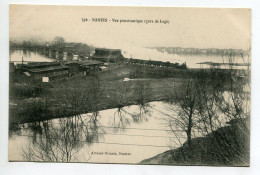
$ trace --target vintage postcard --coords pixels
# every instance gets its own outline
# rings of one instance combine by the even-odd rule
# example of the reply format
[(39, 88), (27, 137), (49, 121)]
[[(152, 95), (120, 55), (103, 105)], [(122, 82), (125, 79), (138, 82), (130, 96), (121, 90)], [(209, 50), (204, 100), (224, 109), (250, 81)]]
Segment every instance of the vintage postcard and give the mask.
[(184, 8), (162, 7), (124, 7), (37, 5), (21, 5), (11, 4), (10, 9), (9, 67), (9, 161), (62, 162), (108, 163), (131, 164), (182, 165), (239, 166), (250, 166), (250, 141), (251, 39), (251, 9), (233, 8)]

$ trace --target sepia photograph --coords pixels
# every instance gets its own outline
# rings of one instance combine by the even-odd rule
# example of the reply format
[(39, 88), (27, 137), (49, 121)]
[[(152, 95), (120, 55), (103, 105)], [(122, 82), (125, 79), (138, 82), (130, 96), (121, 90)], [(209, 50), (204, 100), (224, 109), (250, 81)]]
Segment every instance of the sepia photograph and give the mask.
[(9, 162), (67, 162), (119, 164), (189, 166), (213, 166), (246, 167), (250, 166), (251, 62), (251, 8), (207, 8), (175, 7), (143, 7), (48, 5), (33, 5), (11, 4), (9, 10), (9, 111), (8, 158)]

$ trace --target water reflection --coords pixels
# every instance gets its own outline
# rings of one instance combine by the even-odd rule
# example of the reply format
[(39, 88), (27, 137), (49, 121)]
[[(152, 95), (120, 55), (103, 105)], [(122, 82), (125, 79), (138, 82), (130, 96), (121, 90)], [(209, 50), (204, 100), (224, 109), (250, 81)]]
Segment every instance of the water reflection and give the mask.
[(138, 106), (139, 109), (137, 110), (140, 112), (133, 115), (132, 114), (133, 121), (136, 123), (140, 123), (144, 121), (148, 122), (148, 118), (150, 115), (148, 108), (150, 107), (149, 103), (146, 103), (149, 101), (149, 97), (151, 94), (151, 86), (149, 81), (145, 81), (139, 80), (137, 82), (137, 88), (136, 86), (135, 91), (137, 95), (138, 99), (137, 98)]
[(99, 112), (94, 112), (90, 117), (90, 118), (86, 125), (85, 130), (86, 128), (85, 136), (87, 144), (90, 145), (95, 142), (97, 142), (102, 139), (104, 138), (103, 135), (104, 133), (105, 135), (105, 131), (104, 128), (98, 126), (101, 126), (101, 124), (98, 119), (100, 118)]
[[(106, 126), (105, 126), (99, 121), (101, 117), (98, 111), (91, 114), (83, 117), (81, 115), (77, 115), (73, 117), (56, 119), (57, 120), (40, 121), (29, 123), (22, 125), (15, 130), (15, 134), (18, 130), (21, 132), (17, 135), (22, 135), (27, 136), (29, 140), (25, 147), (22, 148), (22, 154), (23, 158), (27, 161), (37, 161), (72, 162), (84, 159), (87, 162), (91, 157), (91, 147), (94, 143), (98, 143), (105, 140), (104, 135), (112, 133), (105, 131)], [(110, 129), (113, 128), (113, 132), (124, 132), (124, 129), (132, 123), (130, 122), (139, 123), (142, 121), (149, 121), (145, 115), (150, 113), (148, 109), (149, 105), (138, 105), (139, 112), (129, 112), (128, 109), (120, 108), (114, 111), (114, 123), (113, 127), (106, 127)], [(85, 153), (83, 158), (81, 153)]]
[(139, 113), (133, 114), (132, 117), (134, 122), (137, 123), (142, 123), (144, 120), (146, 123), (151, 115), (151, 113), (149, 109), (150, 105), (148, 104), (141, 104), (137, 107), (139, 107)]
[(126, 117), (127, 113), (124, 109), (124, 107), (121, 107), (117, 108), (117, 109), (114, 114), (114, 132), (116, 132), (121, 129), (123, 130), (126, 126), (130, 124), (130, 122), (128, 117), (127, 115)]
[(10, 138), (14, 135), (21, 135), (21, 131), (23, 127), (22, 126), (24, 125), (20, 125), (17, 123), (9, 123), (9, 138)]
[(30, 123), (27, 126), (27, 130), (30, 141), (28, 145), (23, 151), (23, 156), (26, 160), (31, 161), (49, 161), (66, 162), (77, 161), (79, 154), (80, 150), (84, 147), (89, 150), (88, 145), (95, 141), (98, 141), (100, 136), (99, 129), (97, 125), (97, 119), (98, 113), (94, 113), (88, 122), (84, 121), (80, 115), (74, 116), (74, 117), (58, 119), (58, 121), (56, 124), (53, 120)]
[[(86, 114), (78, 115), (72, 117), (56, 119), (45, 121), (32, 122), (14, 127), (14, 131), (10, 133), (10, 145), (14, 147), (16, 151), (11, 154), (10, 160), (42, 161), (69, 162), (102, 162), (106, 161), (111, 162), (120, 163), (138, 162), (144, 159), (153, 156), (169, 149), (168, 147), (171, 135), (168, 131), (167, 127), (162, 123), (161, 115), (153, 109), (163, 105), (163, 102), (153, 102), (143, 105), (136, 105), (126, 106), (119, 108), (109, 109)], [(133, 157), (126, 157), (123, 161), (120, 157), (105, 157), (93, 156), (91, 152), (101, 152), (108, 151), (112, 152), (117, 151), (131, 152)], [(149, 152), (144, 152), (149, 145)], [(156, 144), (154, 141), (156, 138)]]
[[(135, 123), (141, 123), (145, 120), (147, 122), (150, 115), (148, 108), (150, 107), (148, 103), (149, 96), (151, 93), (151, 89), (150, 84), (148, 81), (142, 80), (136, 80), (134, 83), (130, 81), (131, 82), (125, 82), (121, 84), (118, 85), (117, 90), (114, 94), (117, 103), (119, 104), (117, 109), (114, 114), (114, 123), (115, 131), (117, 131), (121, 128), (123, 130), (126, 126), (130, 125), (131, 121)], [(125, 106), (123, 105), (126, 103), (126, 99), (130, 99), (131, 98), (136, 98), (138, 108), (136, 111), (132, 112), (131, 113), (127, 111)], [(133, 96), (129, 98), (130, 94), (131, 96), (131, 90), (133, 95)]]

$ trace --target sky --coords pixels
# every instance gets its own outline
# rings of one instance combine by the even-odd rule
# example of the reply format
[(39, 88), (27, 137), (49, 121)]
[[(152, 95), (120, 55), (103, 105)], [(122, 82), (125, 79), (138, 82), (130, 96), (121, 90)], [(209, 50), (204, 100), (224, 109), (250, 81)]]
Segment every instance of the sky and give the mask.
[[(148, 58), (152, 57), (153, 55), (167, 57), (166, 54), (148, 51), (144, 47), (172, 47), (215, 48), (224, 48), (243, 49), (247, 50), (250, 46), (251, 40), (251, 9), (196, 8), (146, 7), (111, 7), (67, 6), (50, 6), (28, 5), (10, 5), (10, 32), (9, 34), (11, 39), (17, 39), (40, 38), (47, 41), (51, 41), (56, 36), (63, 36), (67, 42), (80, 42), (90, 44), (96, 47), (116, 48), (121, 49), (130, 55), (131, 54), (139, 55)], [(125, 20), (158, 20), (167, 21), (170, 23), (151, 23), (147, 24), (143, 23), (128, 23), (112, 22), (112, 19)], [(91, 18), (106, 18), (108, 22), (92, 22)], [(82, 22), (82, 18), (87, 18), (88, 22)]]

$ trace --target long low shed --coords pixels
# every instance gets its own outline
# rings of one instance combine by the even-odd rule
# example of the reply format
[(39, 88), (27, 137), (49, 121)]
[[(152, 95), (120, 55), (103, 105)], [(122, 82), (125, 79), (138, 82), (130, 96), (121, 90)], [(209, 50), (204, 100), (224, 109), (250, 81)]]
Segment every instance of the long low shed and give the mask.
[(49, 77), (51, 79), (58, 77), (64, 77), (68, 76), (68, 66), (59, 65), (59, 66), (46, 67), (38, 68), (25, 68), (25, 73), (27, 76), (31, 76), (34, 77), (34, 80), (41, 80), (43, 76), (44, 77)]

